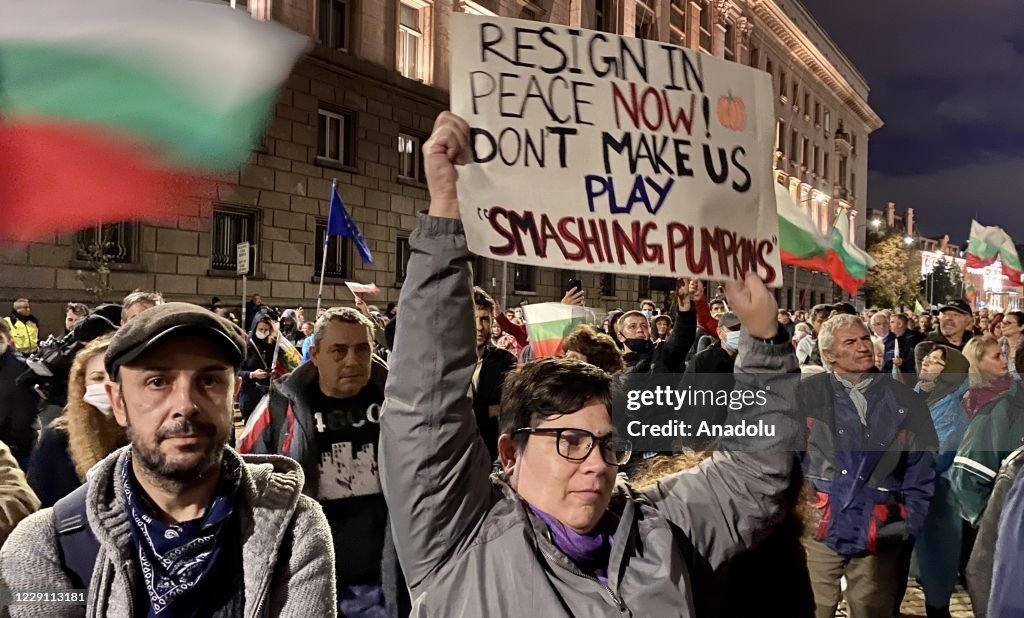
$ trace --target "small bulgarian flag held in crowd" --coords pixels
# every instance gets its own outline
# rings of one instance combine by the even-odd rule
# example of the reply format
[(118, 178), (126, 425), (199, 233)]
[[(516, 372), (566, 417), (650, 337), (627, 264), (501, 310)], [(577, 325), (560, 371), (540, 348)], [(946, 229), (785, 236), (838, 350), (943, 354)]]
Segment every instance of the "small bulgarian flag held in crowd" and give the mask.
[(583, 307), (555, 302), (523, 305), (527, 331), (532, 349), (534, 359), (538, 359), (556, 356), (562, 353), (562, 341), (577, 325), (586, 323), (593, 324), (595, 320), (592, 312)]
[(280, 86), (309, 42), (308, 38), (280, 25), (260, 21), (226, 3), (191, 0), (1, 0), (0, 5), (0, 202), (7, 225), (0, 229), (0, 240), (31, 241), (105, 222), (173, 217), (191, 202), (181, 196), (216, 197), (215, 175), (236, 172), (259, 144)]
[(891, 377), (901, 383), (906, 383), (900, 368), (895, 361), (902, 358), (900, 349), (899, 340), (897, 337), (894, 341), (894, 355), (892, 367)]
[(285, 337), (279, 332), (277, 338), (274, 360), (272, 371), (273, 377), (280, 377), (289, 373), (301, 364), (301, 354), (295, 346)]

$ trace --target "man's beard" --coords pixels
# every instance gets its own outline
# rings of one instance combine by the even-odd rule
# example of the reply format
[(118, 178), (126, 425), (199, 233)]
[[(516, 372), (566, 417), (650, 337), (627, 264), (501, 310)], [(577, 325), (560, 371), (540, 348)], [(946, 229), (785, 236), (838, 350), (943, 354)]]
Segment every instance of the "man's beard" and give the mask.
[[(151, 446), (140, 438), (129, 422), (126, 432), (137, 460), (154, 480), (175, 484), (188, 484), (196, 481), (220, 464), (226, 443), (226, 438), (218, 440), (216, 435), (217, 431), (213, 425), (186, 420), (158, 430), (154, 439), (156, 444)], [(209, 449), (194, 463), (186, 467), (170, 463), (164, 452), (160, 450), (159, 443), (163, 440), (184, 435), (197, 435), (206, 436), (210, 441)]]

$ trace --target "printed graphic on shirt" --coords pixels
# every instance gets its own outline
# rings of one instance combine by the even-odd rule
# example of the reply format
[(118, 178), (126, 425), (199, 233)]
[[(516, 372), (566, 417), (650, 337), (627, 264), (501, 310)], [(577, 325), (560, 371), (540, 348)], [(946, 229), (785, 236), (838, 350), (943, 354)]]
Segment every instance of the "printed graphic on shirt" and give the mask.
[(317, 405), (314, 418), (320, 457), (320, 473), (317, 498), (321, 501), (338, 500), (381, 493), (377, 457), (377, 444), (379, 437), (380, 403), (358, 396), (348, 400), (326, 400), (323, 407)]
[(332, 500), (381, 493), (376, 457), (376, 446), (372, 444), (359, 444), (354, 454), (352, 442), (334, 443), (330, 451), (321, 453), (319, 496), (319, 500)]

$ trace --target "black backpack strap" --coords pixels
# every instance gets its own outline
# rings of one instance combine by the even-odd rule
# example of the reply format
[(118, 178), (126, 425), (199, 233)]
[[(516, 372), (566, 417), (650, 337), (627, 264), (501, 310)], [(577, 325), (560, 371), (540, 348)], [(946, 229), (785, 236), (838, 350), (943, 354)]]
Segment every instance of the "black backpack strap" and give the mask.
[(68, 495), (56, 502), (53, 508), (53, 515), (61, 564), (76, 589), (87, 589), (91, 581), (94, 567), (100, 546), (88, 522), (86, 510), (86, 498), (89, 484), (87, 482)]

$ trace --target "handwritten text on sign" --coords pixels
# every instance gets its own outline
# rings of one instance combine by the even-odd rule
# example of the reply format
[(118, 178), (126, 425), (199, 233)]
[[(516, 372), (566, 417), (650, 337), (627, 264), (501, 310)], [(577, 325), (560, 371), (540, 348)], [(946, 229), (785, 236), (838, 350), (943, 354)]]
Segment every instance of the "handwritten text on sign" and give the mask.
[(474, 163), (460, 170), (459, 193), (470, 249), (481, 255), (521, 263), (571, 269), (656, 275), (691, 274), (714, 279), (740, 278), (752, 269), (770, 284), (779, 285), (778, 231), (771, 170), (774, 130), (770, 77), (759, 71), (667, 44), (536, 22), (453, 14), (452, 108), (470, 123)]

